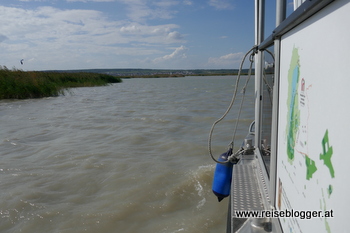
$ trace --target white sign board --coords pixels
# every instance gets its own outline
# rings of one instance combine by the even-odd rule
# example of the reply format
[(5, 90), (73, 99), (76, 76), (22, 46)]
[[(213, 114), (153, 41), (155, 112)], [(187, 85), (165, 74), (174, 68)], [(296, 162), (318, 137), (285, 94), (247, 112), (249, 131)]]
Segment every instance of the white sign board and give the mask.
[(281, 62), (278, 128), (277, 173), (276, 201), (275, 206), (277, 210), (299, 211), (296, 216), (279, 218), (284, 232), (293, 233), (305, 232), (329, 233), (350, 232), (348, 225), (350, 214), (350, 152), (347, 146), (350, 145), (350, 32), (350, 4), (346, 1), (335, 1), (325, 8), (282, 37), (281, 42)]

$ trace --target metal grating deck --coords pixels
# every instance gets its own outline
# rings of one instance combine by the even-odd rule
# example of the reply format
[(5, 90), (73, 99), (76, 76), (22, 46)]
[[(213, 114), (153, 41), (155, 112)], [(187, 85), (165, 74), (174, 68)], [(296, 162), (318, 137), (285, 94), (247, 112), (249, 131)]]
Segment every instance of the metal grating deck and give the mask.
[[(233, 210), (264, 210), (263, 205), (261, 200), (261, 196), (255, 170), (254, 165), (250, 164), (239, 164), (234, 166), (233, 172), (232, 183), (232, 200)], [(234, 215), (234, 211), (232, 214)]]
[(265, 183), (260, 175), (260, 171), (258, 166), (257, 160), (252, 157), (249, 159), (247, 159), (248, 155), (246, 158), (241, 160), (241, 163), (236, 164), (233, 168), (232, 181), (230, 201), (231, 203), (230, 211), (231, 215), (230, 219), (231, 223), (231, 229), (228, 230), (228, 232), (235, 232), (239, 230), (245, 223), (248, 219), (246, 218), (237, 218), (235, 211), (257, 211), (264, 210), (264, 204), (262, 195), (266, 196), (266, 193), (262, 190), (264, 190)]

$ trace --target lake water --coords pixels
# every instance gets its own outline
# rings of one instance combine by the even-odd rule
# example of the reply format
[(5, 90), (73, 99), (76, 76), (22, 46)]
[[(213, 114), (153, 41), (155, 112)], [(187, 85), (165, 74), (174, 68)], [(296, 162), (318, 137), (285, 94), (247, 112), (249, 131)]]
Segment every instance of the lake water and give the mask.
[[(1, 139), (0, 144), (0, 232), (51, 233), (89, 232), (93, 233), (128, 232), (169, 232), (226, 232), (227, 199), (219, 203), (210, 190), (215, 163), (209, 157), (207, 148), (208, 136), (212, 123), (224, 113), (231, 99), (235, 82), (235, 76), (213, 77), (196, 77), (149, 79), (127, 79), (120, 83), (104, 87), (78, 88), (71, 89), (63, 96), (38, 99), (20, 100), (0, 100)], [(232, 137), (239, 101), (237, 101), (227, 119), (216, 127), (212, 144), (215, 156), (225, 152)], [(246, 93), (246, 99), (238, 128), (236, 145), (240, 145), (253, 118), (253, 78)], [(242, 83), (247, 79), (243, 76)]]

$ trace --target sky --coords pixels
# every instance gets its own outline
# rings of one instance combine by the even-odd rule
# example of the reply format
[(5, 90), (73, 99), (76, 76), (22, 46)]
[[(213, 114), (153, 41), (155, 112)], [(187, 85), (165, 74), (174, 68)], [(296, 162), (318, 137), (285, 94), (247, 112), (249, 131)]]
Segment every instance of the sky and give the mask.
[[(122, 68), (167, 69), (237, 69), (243, 56), (254, 44), (254, 0), (1, 0), (0, 7), (0, 65), (23, 70), (52, 70)], [(267, 16), (267, 29), (268, 33), (272, 32), (274, 25), (274, 16)], [(274, 5), (268, 8), (274, 11)]]

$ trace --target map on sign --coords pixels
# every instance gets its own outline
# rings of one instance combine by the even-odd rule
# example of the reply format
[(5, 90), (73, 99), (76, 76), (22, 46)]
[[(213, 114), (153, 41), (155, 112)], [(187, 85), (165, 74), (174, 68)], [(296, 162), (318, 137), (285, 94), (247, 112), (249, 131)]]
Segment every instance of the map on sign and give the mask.
[[(310, 100), (309, 96), (313, 94), (313, 87), (308, 78), (302, 75), (302, 66), (298, 48), (294, 47), (291, 53), (291, 57), (287, 77), (284, 84), (285, 88), (284, 94), (286, 102), (280, 103), (282, 112), (285, 110), (286, 114), (282, 122), (285, 122), (284, 135), (281, 146), (279, 155), (286, 154), (280, 160), (282, 172), (279, 178), (278, 209), (297, 209), (301, 210), (305, 209), (302, 200), (308, 200), (309, 209), (327, 211), (327, 203), (332, 197), (333, 187), (333, 183), (336, 173), (332, 164), (333, 148), (329, 134), (328, 129), (324, 128), (322, 135), (319, 135), (319, 141), (312, 148), (309, 144), (310, 139), (309, 122), (314, 116), (310, 111), (310, 105), (315, 104)], [(303, 223), (296, 220), (284, 219), (284, 221), (293, 232), (303, 232), (302, 227)], [(323, 223), (323, 232), (331, 233), (332, 229), (326, 217), (322, 219)], [(328, 173), (328, 179), (323, 179), (325, 169)], [(310, 202), (311, 197), (314, 201)]]
[[(307, 141), (307, 122), (309, 118), (308, 104), (307, 100), (307, 90), (312, 87), (311, 85), (305, 89), (305, 79), (300, 80), (300, 69), (298, 49), (294, 48), (292, 53), (292, 57), (288, 74), (288, 92), (287, 107), (289, 110), (287, 114), (287, 127), (286, 131), (287, 145), (287, 153), (290, 164), (293, 164), (295, 153), (300, 154), (305, 159), (306, 173), (306, 179), (310, 180), (317, 169), (315, 161), (309, 157)], [(324, 137), (322, 140), (322, 146), (323, 150), (319, 159), (323, 160), (325, 165), (329, 168), (330, 175), (334, 179), (334, 171), (331, 159), (333, 152), (333, 148), (329, 144), (328, 131), (326, 130)], [(300, 107), (307, 107), (303, 111), (303, 119), (301, 116)]]

